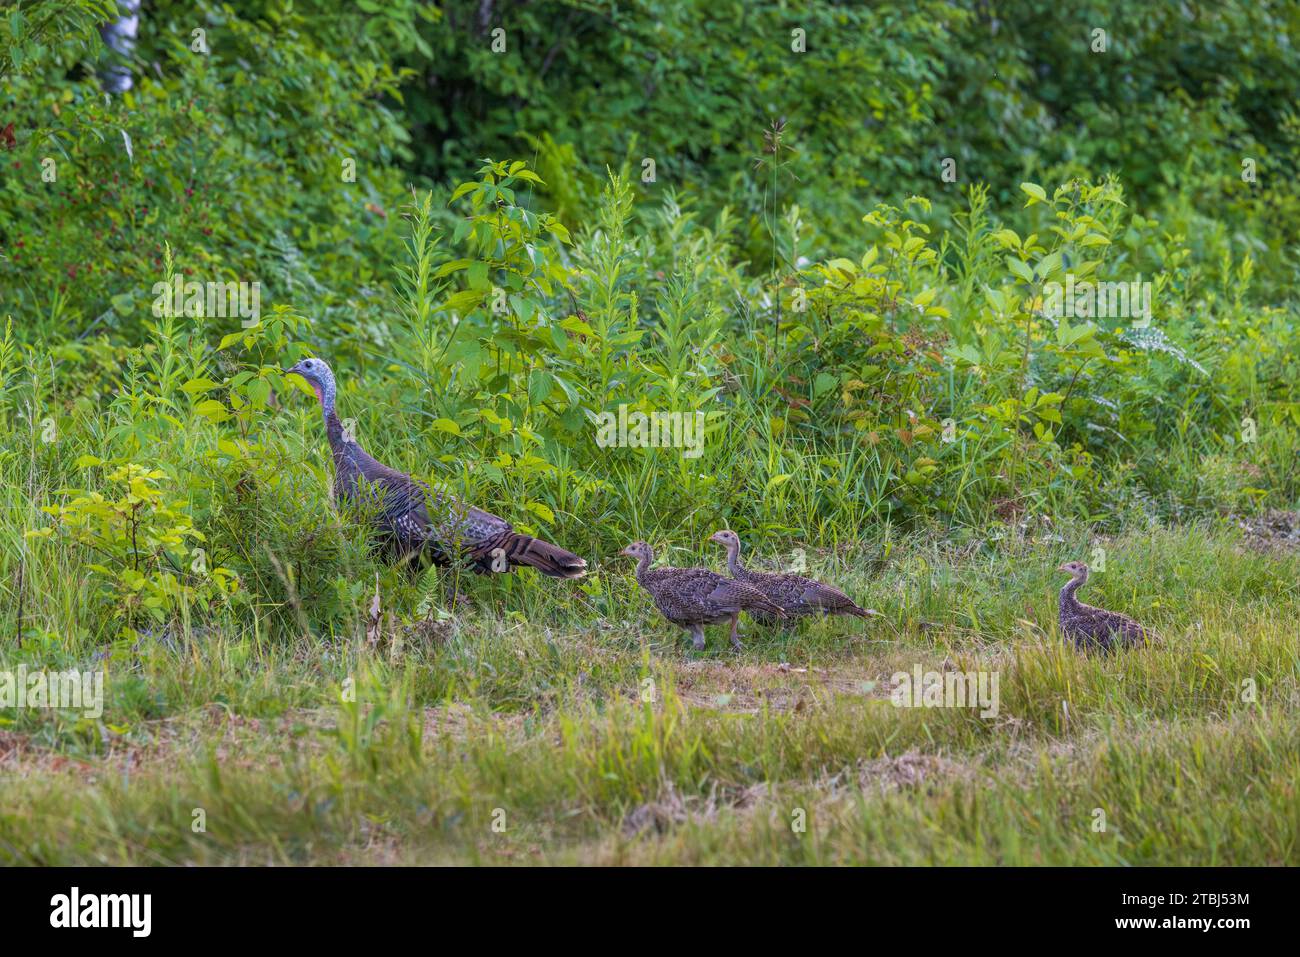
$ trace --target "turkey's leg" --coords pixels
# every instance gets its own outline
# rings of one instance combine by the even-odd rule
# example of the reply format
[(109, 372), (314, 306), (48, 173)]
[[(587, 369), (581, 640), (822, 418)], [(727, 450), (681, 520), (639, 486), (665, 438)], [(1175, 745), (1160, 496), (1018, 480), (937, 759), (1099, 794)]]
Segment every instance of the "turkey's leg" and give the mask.
[(743, 648), (738, 635), (738, 621), (739, 613), (735, 613), (731, 617), (730, 640), (732, 647), (739, 652)]
[(702, 624), (691, 625), (690, 630), (693, 640), (695, 650), (700, 651), (704, 650), (705, 646), (705, 638)]

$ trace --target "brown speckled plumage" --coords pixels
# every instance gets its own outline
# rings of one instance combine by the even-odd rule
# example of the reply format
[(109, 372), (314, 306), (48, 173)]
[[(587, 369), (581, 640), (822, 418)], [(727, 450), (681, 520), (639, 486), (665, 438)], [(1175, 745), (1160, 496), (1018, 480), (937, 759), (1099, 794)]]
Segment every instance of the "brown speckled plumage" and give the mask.
[[(709, 539), (727, 548), (728, 571), (733, 579), (755, 588), (784, 609), (786, 616), (813, 615), (850, 615), (866, 618), (876, 613), (860, 607), (842, 591), (819, 581), (792, 573), (766, 573), (751, 571), (744, 566), (740, 558), (740, 540), (734, 531), (724, 529), (715, 533)], [(756, 619), (765, 624), (775, 624), (778, 619), (768, 615), (754, 615)]]
[(285, 372), (301, 375), (313, 387), (320, 402), (333, 459), (335, 500), (359, 506), (370, 516), (386, 556), (395, 561), (427, 560), (443, 567), (462, 560), (479, 573), (508, 571), (514, 566), (527, 565), (550, 577), (577, 578), (586, 574), (586, 560), (542, 540), (516, 532), (507, 520), (462, 502), (374, 459), (345, 431), (335, 410), (335, 380), (327, 363), (311, 357)]
[(649, 594), (664, 617), (673, 623), (691, 632), (696, 650), (702, 650), (705, 644), (703, 626), (730, 622), (730, 641), (739, 650), (740, 643), (737, 631), (737, 620), (740, 612), (782, 615), (781, 607), (750, 586), (702, 568), (685, 568), (665, 567), (652, 569), (653, 553), (649, 545), (643, 542), (635, 542), (623, 550), (622, 554), (638, 559), (635, 575), (638, 582)]
[(1079, 602), (1074, 593), (1088, 580), (1089, 567), (1081, 561), (1064, 563), (1059, 569), (1072, 575), (1071, 581), (1061, 589), (1059, 601), (1059, 614), (1062, 633), (1080, 649), (1097, 649), (1108, 651), (1118, 646), (1134, 646), (1146, 640), (1146, 632), (1139, 623), (1126, 615), (1101, 609)]

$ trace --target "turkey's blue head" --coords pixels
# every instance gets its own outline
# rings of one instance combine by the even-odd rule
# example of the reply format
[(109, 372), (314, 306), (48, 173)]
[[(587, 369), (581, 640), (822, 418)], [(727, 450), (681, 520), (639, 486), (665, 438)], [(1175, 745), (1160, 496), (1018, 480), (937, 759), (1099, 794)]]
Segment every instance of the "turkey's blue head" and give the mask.
[(310, 357), (302, 360), (292, 367), (282, 371), (286, 375), (300, 375), (312, 387), (323, 408), (329, 410), (333, 408), (336, 390), (334, 375), (327, 362), (321, 358)]

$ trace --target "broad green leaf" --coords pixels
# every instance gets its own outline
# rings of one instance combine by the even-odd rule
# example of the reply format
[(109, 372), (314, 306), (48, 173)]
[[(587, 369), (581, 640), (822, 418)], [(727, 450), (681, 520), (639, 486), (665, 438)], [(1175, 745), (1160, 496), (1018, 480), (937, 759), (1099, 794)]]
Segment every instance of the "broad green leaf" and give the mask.
[(792, 478), (792, 474), (779, 474), (770, 478), (765, 487), (765, 493), (769, 493), (775, 488), (783, 484)]
[(1039, 185), (1030, 182), (1020, 183), (1020, 189), (1030, 196), (1030, 201), (1025, 205), (1033, 205), (1034, 202), (1039, 202), (1046, 201), (1047, 198), (1045, 190)]
[(555, 520), (554, 512), (545, 504), (538, 502), (529, 502), (526, 506), (527, 510), (531, 512), (548, 524), (553, 524)]
[(1035, 280), (1033, 270), (1022, 260), (1016, 257), (1007, 257), (1007, 265), (1018, 277), (1028, 284), (1032, 284)]

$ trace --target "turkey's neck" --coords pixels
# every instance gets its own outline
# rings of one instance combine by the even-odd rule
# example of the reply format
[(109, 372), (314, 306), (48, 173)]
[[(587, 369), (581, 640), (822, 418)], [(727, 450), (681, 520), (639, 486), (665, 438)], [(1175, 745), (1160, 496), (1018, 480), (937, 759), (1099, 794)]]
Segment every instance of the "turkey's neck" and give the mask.
[(727, 545), (727, 562), (730, 573), (734, 577), (739, 575), (745, 570), (742, 564), (739, 556), (740, 550), (739, 544)]
[(652, 555), (648, 554), (644, 554), (638, 560), (635, 572), (636, 577), (638, 581), (642, 581), (651, 564), (652, 559)]
[(353, 436), (349, 436), (335, 410), (335, 392), (332, 383), (327, 383), (321, 392), (320, 401), (329, 444), (336, 460), (347, 457), (348, 453), (359, 448)]
[(1061, 612), (1077, 608), (1079, 604), (1075, 594), (1078, 589), (1082, 585), (1084, 580), (1081, 578), (1074, 578), (1063, 587), (1060, 593), (1059, 607)]
[(327, 408), (323, 406), (323, 414), (328, 440), (332, 450), (338, 454), (346, 444), (345, 431), (340, 420), (332, 406)]

